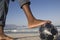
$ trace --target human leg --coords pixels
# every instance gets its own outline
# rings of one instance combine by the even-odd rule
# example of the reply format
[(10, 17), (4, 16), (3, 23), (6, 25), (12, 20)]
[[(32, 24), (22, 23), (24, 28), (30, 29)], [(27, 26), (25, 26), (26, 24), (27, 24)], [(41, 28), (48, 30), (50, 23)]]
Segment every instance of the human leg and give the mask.
[[(47, 20), (36, 19), (33, 15), (30, 8), (29, 3), (30, 5), (30, 1), (24, 0), (22, 1), (20, 0), (20, 3), (21, 7), (25, 13), (26, 16), (28, 21), (28, 26), (29, 28), (33, 28), (43, 25), (47, 23), (51, 23), (51, 21)], [(25, 2), (24, 3), (24, 1), (25, 1)]]
[(8, 0), (1, 0), (0, 3), (0, 40), (12, 40), (12, 38), (4, 34), (4, 30), (5, 22), (8, 10), (8, 6), (9, 2)]

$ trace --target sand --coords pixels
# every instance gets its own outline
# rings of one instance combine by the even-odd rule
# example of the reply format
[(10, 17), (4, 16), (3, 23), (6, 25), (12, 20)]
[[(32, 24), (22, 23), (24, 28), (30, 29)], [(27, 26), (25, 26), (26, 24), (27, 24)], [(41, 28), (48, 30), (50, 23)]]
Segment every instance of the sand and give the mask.
[(20, 34), (19, 33), (17, 34), (7, 34), (5, 35), (9, 35), (9, 36), (14, 38), (14, 40), (40, 40), (38, 32), (37, 34), (35, 33), (34, 35), (33, 33), (31, 34), (27, 34), (29, 33), (25, 34), (24, 33)]
[[(15, 34), (5, 34), (8, 35), (14, 38), (14, 40), (41, 40), (39, 37), (39, 33), (20, 33), (22, 34), (19, 33)], [(58, 40), (60, 40), (59, 37), (60, 39), (60, 35), (58, 38)]]

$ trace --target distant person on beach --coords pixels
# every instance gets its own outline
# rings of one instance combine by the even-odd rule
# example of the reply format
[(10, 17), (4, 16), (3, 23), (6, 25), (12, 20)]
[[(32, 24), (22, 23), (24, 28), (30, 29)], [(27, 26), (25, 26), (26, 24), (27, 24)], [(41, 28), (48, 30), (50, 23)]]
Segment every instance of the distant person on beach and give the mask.
[[(31, 10), (29, 4), (30, 6), (30, 1), (28, 0), (19, 0), (20, 6), (22, 10), (23, 8), (24, 13), (25, 12), (28, 22), (28, 27), (31, 28), (35, 28), (39, 26), (43, 25), (47, 23), (51, 23), (51, 21), (47, 20), (43, 20), (39, 19), (41, 20), (35, 18), (32, 14)], [(4, 29), (6, 18), (8, 10), (9, 2), (10, 0), (0, 0), (0, 40), (13, 40), (13, 38), (8, 36), (4, 34)], [(13, 1), (15, 0), (12, 0)]]

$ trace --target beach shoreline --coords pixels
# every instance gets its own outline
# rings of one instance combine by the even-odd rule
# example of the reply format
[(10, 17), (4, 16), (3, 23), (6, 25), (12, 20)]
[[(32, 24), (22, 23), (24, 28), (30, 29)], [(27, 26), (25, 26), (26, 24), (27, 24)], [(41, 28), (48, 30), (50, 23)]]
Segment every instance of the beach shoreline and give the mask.
[[(14, 40), (41, 40), (39, 36), (39, 33), (14, 33), (16, 34), (12, 33), (10, 34), (5, 34), (7, 35), (14, 38)], [(58, 39), (59, 38), (58, 40), (60, 40), (60, 32), (59, 35)]]

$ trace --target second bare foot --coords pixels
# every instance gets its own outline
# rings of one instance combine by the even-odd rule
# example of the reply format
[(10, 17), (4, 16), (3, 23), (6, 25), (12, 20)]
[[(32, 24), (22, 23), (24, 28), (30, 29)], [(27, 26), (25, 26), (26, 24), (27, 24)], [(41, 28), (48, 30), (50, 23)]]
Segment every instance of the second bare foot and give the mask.
[(0, 36), (0, 40), (13, 40), (13, 38), (3, 34), (1, 35)]

